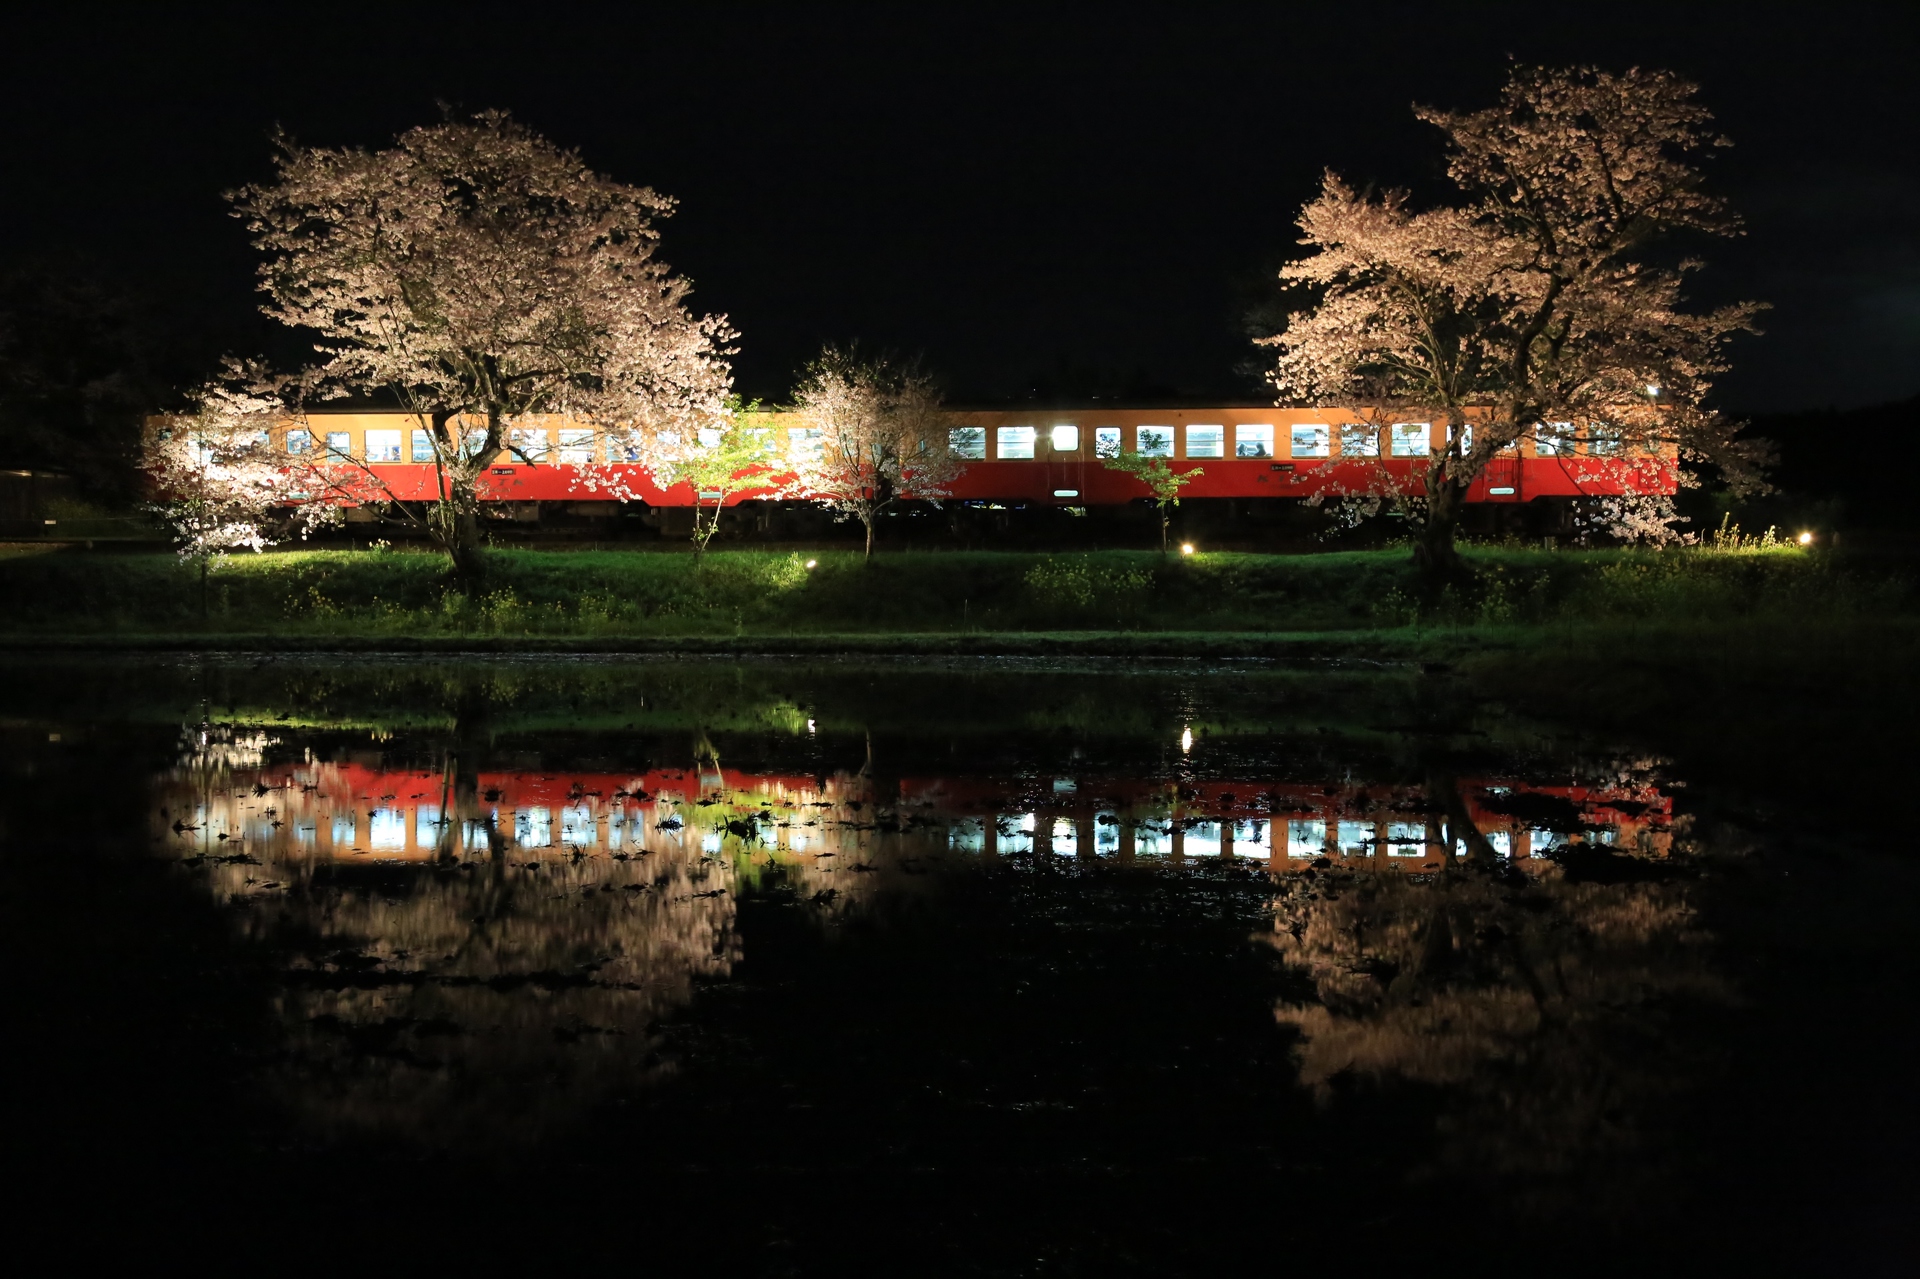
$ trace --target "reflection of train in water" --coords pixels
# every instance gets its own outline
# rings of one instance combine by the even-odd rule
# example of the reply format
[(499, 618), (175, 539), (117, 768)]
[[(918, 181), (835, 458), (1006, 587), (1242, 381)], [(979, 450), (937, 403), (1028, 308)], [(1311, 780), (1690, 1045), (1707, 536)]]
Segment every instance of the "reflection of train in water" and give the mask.
[[(1181, 493), (1184, 502), (1217, 500), (1241, 509), (1279, 499), (1303, 499), (1390, 488), (1418, 494), (1431, 457), (1446, 447), (1445, 425), (1408, 413), (1405, 420), (1340, 410), (1235, 406), (1158, 409), (1099, 408), (952, 412), (944, 440), (926, 441), (962, 462), (946, 503), (997, 510), (1085, 512), (1143, 501), (1145, 486), (1101, 463), (1117, 452), (1165, 457), (1173, 470), (1194, 475)], [(624, 515), (664, 526), (693, 507), (697, 494), (686, 484), (661, 488), (643, 467), (608, 453), (615, 446), (595, 432), (557, 417), (522, 419), (505, 433), (510, 452), (494, 460), (478, 488), (490, 516), (530, 523), (604, 520)], [(1597, 422), (1546, 423), (1489, 462), (1469, 492), (1469, 502), (1480, 508), (1531, 508), (1535, 515), (1557, 514), (1571, 498), (1674, 494), (1678, 461), (1673, 448), (1640, 431)], [(436, 489), (433, 449), (419, 420), (400, 413), (318, 413), (273, 431), (269, 447), (296, 463), (328, 465), (376, 482), (349, 483), (369, 500), (431, 501)], [(820, 449), (820, 433), (794, 414), (770, 413), (757, 417), (785, 457)], [(749, 505), (765, 530), (809, 503), (765, 501), (768, 489), (748, 489), (724, 498), (726, 506)], [(589, 477), (588, 467), (616, 476), (632, 500), (616, 501), (609, 485)]]
[[(228, 856), (269, 845), (281, 856), (372, 862), (459, 859), (506, 851), (530, 859), (747, 852), (808, 861), (878, 850), (882, 843), (983, 855), (1025, 853), (1116, 859), (1250, 858), (1278, 869), (1328, 863), (1398, 870), (1426, 869), (1466, 846), (1422, 787), (1215, 781), (1188, 783), (1061, 777), (1041, 779), (910, 778), (881, 791), (868, 777), (747, 774), (729, 768), (653, 769), (642, 773), (482, 772), (462, 783), (439, 771), (396, 771), (352, 763), (305, 763), (261, 768), (201, 795), (190, 777), (178, 774), (165, 788), (160, 826), (203, 853)], [(1571, 842), (1662, 856), (1670, 848), (1671, 799), (1649, 785), (1537, 785), (1497, 779), (1463, 778), (1454, 783), (1466, 817), (1498, 855), (1523, 865)]]

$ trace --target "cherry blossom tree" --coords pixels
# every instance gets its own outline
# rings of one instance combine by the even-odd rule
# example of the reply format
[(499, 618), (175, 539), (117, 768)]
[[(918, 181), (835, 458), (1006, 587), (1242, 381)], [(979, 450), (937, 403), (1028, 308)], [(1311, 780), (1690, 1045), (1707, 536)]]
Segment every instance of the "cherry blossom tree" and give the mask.
[(243, 188), (230, 196), (266, 259), (259, 271), (268, 316), (316, 335), (317, 361), (275, 389), (293, 401), (350, 397), (398, 404), (416, 417), (432, 445), (437, 497), (419, 519), (469, 587), (481, 574), (477, 481), (504, 452), (531, 466), (540, 460), (511, 453), (508, 424), (530, 414), (558, 414), (598, 432), (597, 457), (576, 470), (585, 487), (615, 497), (628, 497), (622, 463), (651, 460), (662, 433), (688, 435), (724, 417), (734, 334), (721, 316), (694, 316), (685, 303), (692, 286), (657, 257), (659, 220), (672, 214), (674, 201), (647, 188), (618, 184), (498, 111), (412, 130), (384, 151), (303, 147), (281, 140), (275, 181)]
[(853, 352), (828, 347), (805, 372), (793, 399), (801, 424), (789, 430), (792, 491), (819, 501), (845, 518), (858, 519), (864, 527), (866, 555), (872, 555), (875, 519), (896, 499), (920, 500), (944, 498), (961, 465), (948, 446), (948, 427), (937, 389), (929, 377), (914, 370), (898, 370), (881, 360), (863, 360)]
[[(1409, 512), (1417, 517), (1416, 561), (1435, 578), (1461, 571), (1454, 540), (1468, 489), (1492, 458), (1563, 423), (1591, 423), (1627, 442), (1718, 465), (1734, 488), (1760, 488), (1758, 447), (1737, 438), (1738, 426), (1705, 405), (1730, 335), (1751, 330), (1759, 304), (1743, 303), (1702, 313), (1685, 310), (1681, 283), (1700, 263), (1671, 253), (1675, 237), (1737, 234), (1738, 222), (1704, 187), (1699, 159), (1729, 142), (1712, 131), (1694, 86), (1667, 72), (1632, 69), (1621, 75), (1585, 67), (1565, 70), (1515, 69), (1497, 107), (1465, 114), (1418, 107), (1414, 114), (1444, 131), (1452, 151), (1448, 170), (1462, 197), (1455, 205), (1416, 211), (1406, 193), (1359, 194), (1332, 173), (1298, 219), (1307, 255), (1281, 271), (1282, 284), (1303, 290), (1310, 299), (1282, 333), (1263, 341), (1279, 353), (1269, 377), (1284, 403), (1356, 407), (1369, 428), (1422, 415), (1437, 428)], [(1618, 504), (1623, 523), (1665, 529), (1667, 522), (1646, 510), (1671, 462), (1644, 454), (1639, 465), (1608, 466), (1605, 473), (1628, 484), (1629, 500)], [(1384, 463), (1361, 461), (1349, 470), (1373, 476), (1347, 493), (1374, 505), (1405, 496)]]

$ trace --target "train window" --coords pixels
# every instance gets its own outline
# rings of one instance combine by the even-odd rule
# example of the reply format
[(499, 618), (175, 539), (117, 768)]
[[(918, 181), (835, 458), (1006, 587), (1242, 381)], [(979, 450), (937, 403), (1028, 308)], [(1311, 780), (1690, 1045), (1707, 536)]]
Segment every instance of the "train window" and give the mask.
[(949, 430), (949, 451), (952, 456), (962, 459), (979, 460), (986, 458), (986, 432), (984, 427), (958, 427)]
[(1002, 459), (1032, 459), (1035, 455), (1036, 428), (1029, 426), (1001, 426), (997, 432), (997, 456)]
[(349, 433), (344, 431), (330, 431), (325, 434), (326, 451), (330, 456), (345, 457), (350, 456), (350, 444)]
[[(559, 431), (559, 454), (561, 464), (576, 465), (590, 464), (593, 460), (594, 433), (591, 429), (573, 428)], [(706, 432), (702, 431), (704, 445)]]
[(1268, 821), (1258, 819), (1251, 819), (1232, 822), (1231, 837), (1233, 851), (1240, 856), (1268, 859), (1271, 855), (1270, 830)]
[(704, 449), (715, 449), (720, 446), (723, 434), (722, 429), (706, 427), (697, 429), (696, 434), (699, 446)]
[(1338, 852), (1343, 856), (1352, 857), (1367, 856), (1372, 852), (1375, 832), (1373, 822), (1341, 821), (1337, 823), (1336, 839)]
[(1290, 453), (1293, 458), (1325, 458), (1330, 456), (1330, 429), (1324, 425), (1305, 424), (1291, 427)]
[(551, 811), (540, 805), (515, 810), (515, 843), (522, 848), (543, 848), (551, 846)]
[[(1473, 427), (1470, 422), (1462, 425), (1462, 431), (1460, 452), (1462, 456), (1469, 455), (1472, 449)], [(1447, 437), (1451, 442), (1452, 436), (1451, 427), (1446, 428)]]
[(1052, 822), (1051, 850), (1056, 856), (1076, 856), (1079, 850), (1078, 827), (1074, 819), (1069, 817), (1055, 817)]
[(1292, 858), (1316, 858), (1324, 855), (1326, 839), (1326, 821), (1317, 819), (1295, 819), (1288, 822), (1288, 838), (1287, 857)]
[(1117, 427), (1099, 427), (1094, 429), (1095, 456), (1102, 458), (1118, 457), (1121, 450), (1121, 430)]
[(795, 464), (820, 461), (823, 450), (823, 431), (818, 428), (797, 428), (789, 429), (790, 461)]
[(1267, 424), (1242, 424), (1235, 427), (1235, 456), (1243, 458), (1270, 458), (1273, 454), (1274, 428)]
[(369, 463), (397, 463), (401, 461), (401, 433), (398, 429), (384, 430), (368, 430), (364, 433), (365, 447), (365, 461)]
[(1051, 445), (1054, 452), (1077, 452), (1080, 446), (1080, 428), (1075, 425), (1060, 424), (1053, 427), (1050, 434)]
[(1619, 456), (1625, 452), (1625, 434), (1620, 428), (1604, 423), (1591, 423), (1588, 429), (1588, 450), (1590, 454), (1601, 456)]
[(1379, 457), (1378, 428), (1370, 424), (1343, 424), (1340, 428), (1340, 453), (1346, 457)]
[(435, 455), (434, 448), (428, 432), (420, 429), (416, 429), (411, 432), (411, 460), (416, 463), (430, 463), (434, 461)]
[(1391, 426), (1391, 456), (1396, 457), (1423, 457), (1430, 455), (1430, 423), (1396, 423)]
[(1224, 427), (1219, 425), (1196, 425), (1187, 426), (1187, 441), (1186, 458), (1219, 458), (1224, 456)]
[(548, 446), (547, 432), (543, 429), (512, 429), (510, 433), (510, 444), (515, 456), (530, 463), (536, 463), (545, 460)]
[(1144, 457), (1171, 457), (1173, 453), (1173, 428), (1166, 426), (1151, 426), (1143, 425), (1136, 428), (1136, 445), (1138, 454)]
[(1426, 850), (1426, 832), (1423, 824), (1415, 823), (1398, 822), (1388, 824), (1388, 852), (1391, 857), (1424, 857)]
[(1183, 853), (1187, 856), (1219, 856), (1222, 850), (1221, 835), (1221, 824), (1216, 821), (1189, 821), (1184, 828)]
[(1537, 456), (1559, 456), (1572, 455), (1575, 450), (1575, 437), (1573, 424), (1569, 422), (1540, 423), (1535, 427), (1536, 449)]
[(302, 456), (310, 454), (313, 446), (313, 434), (307, 430), (296, 428), (288, 431), (286, 437), (286, 450), (289, 455)]

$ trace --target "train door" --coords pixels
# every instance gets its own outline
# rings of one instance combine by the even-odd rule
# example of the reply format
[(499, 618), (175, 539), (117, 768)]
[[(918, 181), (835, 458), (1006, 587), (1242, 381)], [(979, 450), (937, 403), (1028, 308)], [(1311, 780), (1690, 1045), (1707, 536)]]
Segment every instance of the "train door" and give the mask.
[(1048, 492), (1057, 502), (1074, 503), (1082, 499), (1084, 487), (1084, 463), (1081, 459), (1082, 429), (1074, 424), (1056, 424), (1050, 429), (1048, 441), (1046, 482)]
[(1522, 492), (1522, 468), (1517, 446), (1510, 446), (1490, 459), (1474, 487), (1480, 491), (1475, 495), (1491, 501), (1518, 502), (1524, 499)]

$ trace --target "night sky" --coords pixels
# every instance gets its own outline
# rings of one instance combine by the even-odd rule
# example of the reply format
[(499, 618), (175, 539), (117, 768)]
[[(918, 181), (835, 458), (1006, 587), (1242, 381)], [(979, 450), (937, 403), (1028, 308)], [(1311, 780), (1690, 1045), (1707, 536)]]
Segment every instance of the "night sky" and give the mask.
[(1293, 216), (1328, 167), (1354, 180), (1443, 195), (1438, 132), (1411, 119), (1410, 102), (1471, 109), (1491, 104), (1510, 60), (1671, 68), (1696, 80), (1735, 146), (1713, 164), (1713, 183), (1749, 221), (1745, 239), (1710, 246), (1700, 300), (1769, 300), (1768, 335), (1740, 344), (1722, 402), (1744, 413), (1880, 403), (1920, 392), (1920, 51), (1900, 6), (1456, 5), (1173, 6), (1152, 10), (892, 6), (813, 12), (527, 3), (510, 7), (302, 6), (262, 19), (254, 6), (176, 12), (62, 5), (0, 18), (0, 258), (82, 255), (158, 300), (169, 326), (199, 351), (298, 353), (251, 312), (253, 255), (219, 193), (265, 175), (276, 121), (303, 143), (379, 146), (440, 110), (502, 106), (611, 176), (678, 196), (663, 255), (696, 281), (698, 307), (727, 312), (744, 335), (737, 376), (747, 394), (779, 399), (800, 362), (827, 339), (924, 358), (960, 400), (1177, 395), (1200, 399), (1262, 399), (1246, 328), (1294, 240)]

